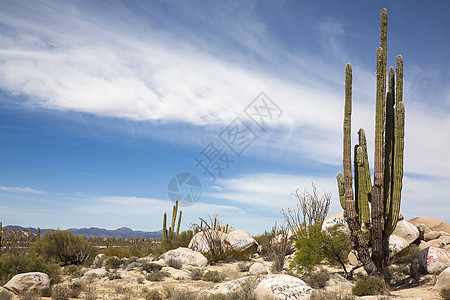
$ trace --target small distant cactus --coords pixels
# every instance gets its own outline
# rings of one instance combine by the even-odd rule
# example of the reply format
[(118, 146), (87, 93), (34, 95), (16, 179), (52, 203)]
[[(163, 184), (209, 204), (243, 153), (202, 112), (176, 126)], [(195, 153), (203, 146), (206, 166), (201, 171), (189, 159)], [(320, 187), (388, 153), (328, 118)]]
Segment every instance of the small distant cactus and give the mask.
[(181, 210), (178, 216), (178, 221), (176, 230), (175, 232), (175, 227), (178, 211), (178, 202), (177, 200), (174, 206), (173, 205), (172, 220), (171, 225), (167, 232), (167, 213), (164, 213), (163, 220), (163, 241), (164, 243), (172, 241), (174, 237), (179, 237), (179, 232), (181, 224), (182, 212)]

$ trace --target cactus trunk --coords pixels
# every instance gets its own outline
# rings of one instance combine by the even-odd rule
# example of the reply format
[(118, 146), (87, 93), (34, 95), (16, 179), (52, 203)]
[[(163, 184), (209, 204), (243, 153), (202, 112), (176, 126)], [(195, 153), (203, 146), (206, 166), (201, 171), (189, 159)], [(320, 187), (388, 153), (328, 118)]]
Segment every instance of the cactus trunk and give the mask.
[(181, 224), (182, 215), (182, 211), (180, 211), (179, 216), (178, 223), (177, 225), (176, 236), (179, 237), (179, 233)]
[(166, 228), (167, 224), (166, 226), (167, 222), (167, 213), (164, 213), (163, 222), (163, 241), (166, 241), (167, 239), (167, 226)]

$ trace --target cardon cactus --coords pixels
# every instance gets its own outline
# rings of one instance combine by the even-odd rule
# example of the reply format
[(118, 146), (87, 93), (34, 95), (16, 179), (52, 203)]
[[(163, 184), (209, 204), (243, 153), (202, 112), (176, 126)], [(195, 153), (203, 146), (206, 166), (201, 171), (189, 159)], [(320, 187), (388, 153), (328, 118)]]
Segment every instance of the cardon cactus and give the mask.
[(171, 224), (171, 225), (168, 230), (168, 234), (167, 231), (167, 213), (164, 213), (163, 222), (163, 242), (170, 241), (173, 239), (175, 235), (179, 237), (179, 232), (181, 224), (182, 212), (181, 210), (178, 216), (178, 221), (176, 230), (175, 232), (175, 227), (178, 211), (178, 202), (177, 200), (173, 208)]
[[(344, 174), (338, 173), (337, 180), (341, 205), (345, 210), (346, 220), (352, 233), (355, 248), (366, 271), (370, 274), (378, 273), (383, 274), (389, 254), (388, 239), (395, 227), (398, 220), (401, 198), (403, 171), (405, 108), (402, 97), (403, 93), (403, 63), (402, 56), (397, 56), (396, 81), (394, 68), (390, 66), (388, 79), (389, 89), (386, 94), (387, 28), (387, 10), (383, 9), (381, 13), (380, 47), (377, 48), (377, 82), (375, 128), (374, 182), (372, 187), (368, 160), (366, 136), (363, 129), (358, 130), (359, 142), (354, 148), (354, 189), (352, 184), (351, 147), (352, 79), (352, 69), (350, 63), (346, 66), (343, 152), (343, 160)], [(368, 249), (368, 243), (363, 239), (362, 228), (363, 223), (371, 232), (372, 256)]]

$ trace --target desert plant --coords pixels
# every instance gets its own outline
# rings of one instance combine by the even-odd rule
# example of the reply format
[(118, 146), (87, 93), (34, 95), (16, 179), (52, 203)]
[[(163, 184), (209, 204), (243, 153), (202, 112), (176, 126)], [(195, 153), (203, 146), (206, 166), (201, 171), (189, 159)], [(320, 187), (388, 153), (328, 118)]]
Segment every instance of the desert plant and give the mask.
[(122, 260), (120, 258), (116, 257), (108, 257), (105, 261), (105, 267), (107, 270), (112, 269), (119, 269), (122, 264)]
[(52, 291), (51, 298), (55, 300), (66, 300), (70, 298), (69, 292), (70, 294), (70, 292), (67, 286), (63, 285), (56, 285), (58, 286), (53, 286)]
[(238, 267), (239, 272), (248, 272), (250, 268), (251, 265), (247, 263), (240, 263), (239, 262)]
[(353, 294), (357, 296), (382, 295), (385, 295), (389, 293), (388, 289), (383, 279), (378, 278), (374, 277), (367, 277), (357, 281), (355, 285), (352, 289)]
[(24, 254), (16, 253), (8, 253), (0, 256), (0, 283), (4, 284), (8, 281), (15, 275), (20, 273), (35, 272), (42, 272), (47, 274), (50, 278), (52, 284), (58, 283), (60, 279), (61, 273), (60, 267), (56, 263), (48, 262), (41, 257), (35, 255), (31, 253)]
[(218, 283), (225, 279), (227, 277), (222, 273), (221, 273), (218, 271), (208, 271), (203, 275), (202, 279), (205, 281), (212, 281), (210, 282)]
[(313, 225), (308, 228), (299, 228), (296, 243), (296, 251), (293, 262), (296, 267), (301, 271), (309, 273), (313, 271), (316, 266), (322, 261), (323, 257), (323, 251), (320, 249), (324, 239), (324, 234), (321, 229), (321, 226), (317, 225)]
[(182, 264), (179, 260), (173, 259), (169, 259), (166, 263), (168, 266), (176, 269), (180, 269), (182, 268)]
[(143, 277), (138, 277), (137, 280), (138, 284), (144, 284), (145, 278)]
[(159, 281), (163, 281), (165, 276), (164, 273), (160, 272), (152, 272), (147, 274), (146, 277), (147, 280), (155, 282)]
[(68, 266), (64, 269), (65, 273), (73, 278), (79, 278), (83, 276), (84, 274), (84, 273), (81, 266), (75, 265), (71, 265), (69, 266)]
[(87, 283), (82, 287), (83, 289), (84, 295), (83, 300), (96, 300), (97, 298), (97, 293), (95, 287), (92, 283)]
[(292, 243), (289, 237), (289, 233), (285, 225), (279, 226), (275, 223), (270, 232), (265, 233), (268, 237), (268, 241), (265, 246), (266, 250), (266, 256), (269, 260), (273, 261), (272, 270), (274, 273), (278, 273), (282, 271), (287, 256), (291, 251)]
[(317, 289), (325, 287), (326, 283), (330, 278), (330, 277), (329, 273), (325, 270), (323, 269), (319, 270), (319, 271), (308, 274), (308, 275), (305, 280), (308, 284), (310, 286), (315, 289)]
[(445, 300), (450, 300), (450, 288), (444, 288), (440, 290), (440, 296)]
[(345, 264), (348, 259), (348, 255), (352, 248), (352, 244), (351, 237), (345, 229), (342, 224), (337, 224), (327, 228), (324, 233), (324, 237), (321, 244), (321, 249), (323, 250), (324, 256), (330, 264), (335, 265), (340, 265), (344, 272), (346, 278), (351, 279), (354, 271), (361, 266), (357, 266), (348, 271)]
[[(163, 241), (162, 239), (163, 244), (170, 244), (174, 238), (175, 237), (179, 237), (179, 232), (181, 224), (182, 215), (182, 211), (178, 212), (178, 202), (177, 200), (174, 206), (173, 205), (172, 220), (171, 225), (167, 232), (167, 213), (164, 213), (163, 220)], [(175, 230), (175, 225), (177, 217), (177, 213), (178, 215), (178, 219), (176, 231)]]
[(26, 292), (26, 293), (22, 295), (20, 299), (23, 300), (37, 300), (41, 299), (38, 295), (32, 292)]
[(13, 298), (13, 294), (10, 294), (12, 293), (5, 290), (1, 290), (3, 291), (0, 291), (0, 300), (11, 300)]
[(147, 300), (162, 300), (164, 299), (160, 292), (157, 289), (153, 289), (144, 293), (144, 299)]
[(42, 237), (33, 244), (30, 249), (31, 252), (43, 257), (47, 260), (62, 264), (63, 265), (78, 264), (82, 264), (89, 259), (93, 259), (97, 252), (97, 248), (92, 245), (84, 236), (74, 235), (69, 231), (64, 231), (59, 229), (57, 230), (49, 230), (44, 233)]
[(198, 268), (195, 268), (191, 270), (191, 279), (194, 280), (201, 280), (203, 276), (203, 272), (202, 270)]
[[(344, 174), (338, 174), (337, 178), (341, 203), (345, 211), (345, 217), (351, 231), (354, 245), (362, 264), (369, 275), (376, 274), (383, 274), (389, 255), (388, 240), (396, 225), (399, 214), (402, 187), (403, 167), (405, 110), (403, 100), (403, 61), (401, 55), (397, 56), (397, 80), (395, 80), (394, 68), (390, 66), (388, 78), (389, 89), (386, 95), (387, 31), (387, 10), (383, 9), (381, 13), (380, 47), (377, 48), (377, 80), (374, 172), (374, 183), (372, 187), (368, 161), (367, 146), (364, 130), (359, 130), (359, 145), (355, 146), (354, 157), (355, 193), (352, 186), (351, 147), (352, 74), (351, 64), (346, 65), (345, 90), (345, 111), (344, 118), (343, 163)], [(362, 230), (363, 223), (370, 231), (372, 250), (372, 255), (370, 255), (367, 242), (364, 238)], [(341, 200), (344, 195), (345, 201)], [(371, 205), (369, 212), (369, 201)]]
[(281, 212), (287, 224), (288, 229), (297, 237), (299, 230), (316, 224), (321, 226), (328, 212), (331, 199), (331, 194), (326, 192), (320, 197), (315, 184), (312, 182), (312, 193), (308, 192), (306, 189), (300, 193), (297, 189), (293, 195), (297, 197), (298, 201), (297, 207), (293, 209), (289, 208), (286, 212), (283, 208)]

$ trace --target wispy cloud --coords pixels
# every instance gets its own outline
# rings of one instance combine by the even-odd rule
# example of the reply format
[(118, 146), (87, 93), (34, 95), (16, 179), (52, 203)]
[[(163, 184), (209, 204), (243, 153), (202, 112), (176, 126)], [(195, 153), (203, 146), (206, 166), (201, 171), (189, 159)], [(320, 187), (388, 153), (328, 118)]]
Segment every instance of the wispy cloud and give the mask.
[(24, 193), (39, 194), (44, 195), (42, 194), (47, 194), (46, 192), (39, 190), (34, 189), (27, 187), (12, 187), (0, 186), (0, 191), (10, 192), (19, 193)]

